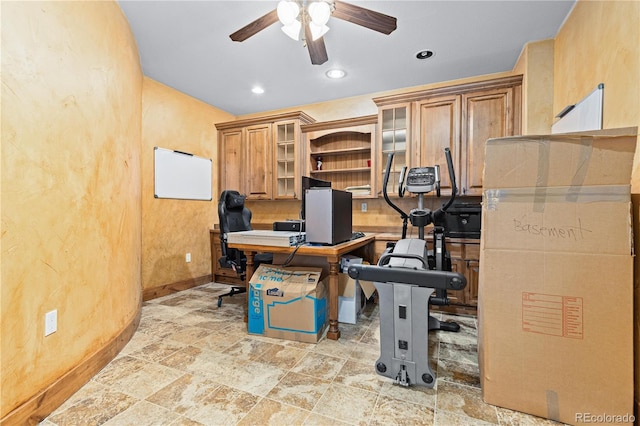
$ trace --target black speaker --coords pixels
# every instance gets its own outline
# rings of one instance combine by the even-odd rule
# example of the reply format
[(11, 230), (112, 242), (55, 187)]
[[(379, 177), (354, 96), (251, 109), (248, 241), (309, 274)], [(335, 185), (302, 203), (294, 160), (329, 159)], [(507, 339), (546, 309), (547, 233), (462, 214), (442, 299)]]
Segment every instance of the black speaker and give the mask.
[(289, 220), (285, 221), (279, 221), (273, 223), (273, 231), (283, 231), (298, 232), (306, 230), (304, 226), (304, 221), (294, 220)]

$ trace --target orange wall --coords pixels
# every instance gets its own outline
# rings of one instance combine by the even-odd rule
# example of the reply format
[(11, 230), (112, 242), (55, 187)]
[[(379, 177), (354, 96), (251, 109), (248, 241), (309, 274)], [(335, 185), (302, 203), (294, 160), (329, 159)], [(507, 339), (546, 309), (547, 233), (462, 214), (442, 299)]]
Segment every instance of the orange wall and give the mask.
[[(211, 274), (211, 258), (209, 231), (218, 220), (217, 215), (217, 132), (213, 123), (232, 120), (233, 116), (161, 84), (145, 76), (143, 88), (142, 109), (142, 219), (143, 226), (142, 241), (142, 285), (144, 290)], [(154, 198), (154, 150), (155, 146), (188, 152), (206, 158), (211, 158), (213, 165), (213, 201), (197, 201)], [(185, 263), (185, 253), (191, 253), (191, 263)]]
[(524, 48), (514, 68), (514, 74), (523, 74), (522, 107), (522, 135), (541, 135), (550, 134), (554, 116), (553, 112), (554, 68), (554, 39), (549, 39), (528, 43)]
[[(1, 235), (1, 308), (0, 419), (97, 351), (133, 321), (140, 309), (141, 208), (140, 179), (140, 150), (142, 77), (136, 45), (126, 20), (116, 2), (2, 2), (2, 24)], [(44, 338), (44, 313), (54, 309), (58, 311), (58, 332)]]
[(640, 120), (640, 1), (592, 1), (580, 0), (555, 38), (554, 79), (554, 95), (553, 110), (555, 115), (566, 106), (578, 102), (598, 86), (599, 82), (604, 84), (603, 128), (615, 128), (637, 126)]

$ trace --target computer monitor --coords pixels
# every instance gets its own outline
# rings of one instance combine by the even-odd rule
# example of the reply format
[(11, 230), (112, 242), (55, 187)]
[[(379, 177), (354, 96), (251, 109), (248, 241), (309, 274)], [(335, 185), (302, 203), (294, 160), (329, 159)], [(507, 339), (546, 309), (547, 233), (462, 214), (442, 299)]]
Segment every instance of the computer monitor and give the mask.
[(302, 176), (302, 197), (300, 218), (303, 220), (305, 219), (305, 195), (307, 190), (311, 188), (322, 187), (326, 187), (331, 188), (331, 182), (310, 177), (306, 176)]

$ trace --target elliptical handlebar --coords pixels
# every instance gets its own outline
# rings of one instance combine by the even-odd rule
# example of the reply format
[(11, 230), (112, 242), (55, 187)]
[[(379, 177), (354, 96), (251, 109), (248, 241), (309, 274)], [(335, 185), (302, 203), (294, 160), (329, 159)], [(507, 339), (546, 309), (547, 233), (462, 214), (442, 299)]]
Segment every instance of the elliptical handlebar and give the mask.
[(405, 193), (405, 189), (406, 189), (404, 185), (405, 178), (407, 167), (405, 166), (404, 165), (400, 173), (398, 184), (398, 194), (400, 198), (403, 198)]
[(408, 225), (408, 220), (409, 216), (401, 209), (391, 201), (387, 193), (387, 189), (391, 167), (394, 155), (393, 151), (388, 156), (383, 182), (383, 195), (387, 203), (399, 213), (403, 221), (402, 240), (406, 238), (407, 229)]
[[(435, 215), (446, 212), (453, 203), (455, 199), (457, 192), (456, 178), (451, 153), (449, 148), (444, 148), (447, 164), (449, 177), (451, 181), (451, 196), (445, 205), (436, 210)], [(439, 193), (439, 186), (438, 191)]]

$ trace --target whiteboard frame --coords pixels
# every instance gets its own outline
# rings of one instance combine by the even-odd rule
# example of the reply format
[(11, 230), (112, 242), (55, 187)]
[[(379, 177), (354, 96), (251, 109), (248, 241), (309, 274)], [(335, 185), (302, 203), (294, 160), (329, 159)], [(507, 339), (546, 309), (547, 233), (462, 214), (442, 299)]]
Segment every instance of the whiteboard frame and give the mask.
[(600, 83), (593, 91), (577, 104), (572, 107), (568, 107), (569, 111), (561, 117), (557, 122), (552, 125), (551, 134), (591, 131), (596, 130), (601, 130), (603, 127), (603, 94), (604, 84)]
[(212, 201), (212, 160), (194, 155), (186, 152), (162, 148), (154, 146), (154, 198)]

